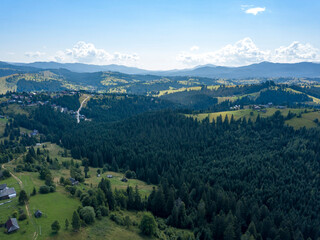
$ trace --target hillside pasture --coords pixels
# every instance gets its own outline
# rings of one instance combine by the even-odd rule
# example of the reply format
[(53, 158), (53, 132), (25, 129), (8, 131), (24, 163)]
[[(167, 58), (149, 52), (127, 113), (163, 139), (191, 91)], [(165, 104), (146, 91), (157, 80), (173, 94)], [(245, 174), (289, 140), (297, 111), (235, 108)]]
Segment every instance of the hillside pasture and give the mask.
[[(250, 119), (254, 122), (259, 114), (261, 118), (262, 117), (269, 117), (273, 115), (276, 111), (280, 111), (282, 115), (286, 117), (288, 114), (290, 112), (298, 115), (291, 119), (286, 121), (286, 124), (295, 128), (295, 129), (303, 127), (311, 128), (312, 127), (316, 127), (317, 125), (313, 120), (317, 118), (320, 122), (320, 112), (311, 112), (311, 110), (292, 108), (281, 109), (273, 108), (268, 108), (265, 113), (257, 110), (249, 109), (244, 109), (232, 111), (216, 112), (212, 113), (190, 114), (186, 114), (187, 117), (191, 117), (200, 121), (202, 121), (208, 117), (210, 122), (217, 119), (221, 114), (223, 122), (226, 116), (227, 116), (230, 121), (232, 114), (235, 120), (245, 118)], [(300, 113), (302, 117), (297, 117)], [(304, 112), (307, 111), (307, 113)]]

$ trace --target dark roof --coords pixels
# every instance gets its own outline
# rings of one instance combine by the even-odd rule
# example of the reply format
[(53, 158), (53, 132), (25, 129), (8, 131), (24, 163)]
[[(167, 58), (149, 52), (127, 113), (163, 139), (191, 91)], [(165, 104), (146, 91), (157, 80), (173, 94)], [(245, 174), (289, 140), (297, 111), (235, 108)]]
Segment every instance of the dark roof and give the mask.
[(11, 194), (16, 194), (16, 192), (14, 188), (7, 188), (1, 191), (0, 192), (0, 198), (6, 196), (13, 195)]
[(73, 178), (70, 178), (71, 184), (74, 185), (78, 184), (79, 182)]
[(121, 181), (124, 182), (128, 182), (127, 178), (122, 178)]
[(42, 212), (39, 210), (37, 210), (34, 215), (36, 216), (34, 217), (38, 217), (37, 218), (42, 216)]
[(9, 233), (11, 232), (19, 229), (19, 226), (16, 218), (10, 218), (6, 223), (5, 225), (7, 229), (8, 234)]
[(5, 189), (7, 186), (7, 184), (1, 184), (0, 187), (0, 191)]

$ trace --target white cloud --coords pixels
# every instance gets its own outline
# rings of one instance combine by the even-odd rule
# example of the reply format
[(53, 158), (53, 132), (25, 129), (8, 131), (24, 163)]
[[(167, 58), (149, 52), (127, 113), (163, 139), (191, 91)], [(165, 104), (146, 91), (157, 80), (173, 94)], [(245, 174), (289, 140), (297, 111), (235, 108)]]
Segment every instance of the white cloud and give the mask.
[(99, 49), (94, 46), (94, 44), (80, 41), (74, 45), (71, 49), (67, 49), (63, 51), (58, 51), (55, 57), (54, 57), (56, 61), (61, 62), (78, 62), (94, 64), (122, 64), (129, 65), (139, 60), (139, 56), (136, 54), (129, 54), (116, 52), (114, 53), (110, 53), (103, 49)]
[(194, 47), (193, 45), (190, 49), (190, 51), (195, 51), (199, 50), (199, 46), (194, 45)]
[(264, 61), (287, 63), (293, 63), (305, 61), (312, 62), (320, 61), (320, 50), (308, 44), (303, 44), (298, 42), (294, 42), (286, 47), (282, 47), (272, 50), (262, 50), (258, 48), (250, 38), (245, 38), (233, 44), (229, 44), (216, 51), (200, 53), (186, 52), (182, 52), (177, 56), (177, 60), (185, 65), (192, 66), (203, 64), (211, 64), (223, 66), (241, 66)]
[(242, 6), (242, 10), (246, 11), (245, 12), (245, 13), (250, 14), (257, 15), (257, 14), (265, 11), (267, 9), (264, 7), (254, 7), (246, 8), (249, 6)]
[(27, 57), (32, 58), (39, 58), (45, 55), (46, 53), (44, 52), (37, 51), (33, 52), (25, 52), (25, 54), (23, 54)]

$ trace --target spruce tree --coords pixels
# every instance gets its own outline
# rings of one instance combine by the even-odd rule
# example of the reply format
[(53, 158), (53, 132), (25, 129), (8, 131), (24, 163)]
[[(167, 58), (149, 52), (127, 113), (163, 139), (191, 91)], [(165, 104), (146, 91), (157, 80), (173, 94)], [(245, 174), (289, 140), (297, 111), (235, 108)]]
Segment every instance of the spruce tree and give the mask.
[(80, 218), (77, 212), (75, 211), (74, 211), (72, 219), (72, 227), (74, 231), (78, 231), (80, 228)]

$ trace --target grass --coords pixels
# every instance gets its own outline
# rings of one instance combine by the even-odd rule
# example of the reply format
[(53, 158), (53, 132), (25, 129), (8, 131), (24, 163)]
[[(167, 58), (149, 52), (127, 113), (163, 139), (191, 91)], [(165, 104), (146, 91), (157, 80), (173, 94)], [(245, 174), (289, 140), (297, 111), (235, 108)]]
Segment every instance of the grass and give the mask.
[(211, 113), (193, 114), (186, 114), (187, 117), (191, 117), (200, 121), (201, 121), (208, 117), (210, 122), (217, 119), (221, 114), (223, 121), (227, 115), (229, 120), (230, 120), (233, 114), (234, 119), (236, 120), (244, 118), (249, 119), (255, 121), (259, 113), (261, 117), (267, 117), (272, 116), (275, 112), (279, 110), (283, 116), (287, 116), (289, 111), (298, 115), (301, 113), (301, 118), (295, 117), (291, 119), (286, 121), (286, 124), (295, 128), (295, 129), (303, 127), (309, 128), (318, 126), (313, 121), (316, 117), (320, 121), (320, 112), (312, 112), (304, 113), (306, 109), (296, 109), (290, 108), (282, 109), (270, 108), (266, 110), (266, 114), (260, 111), (249, 109), (244, 109), (233, 111), (228, 111)]
[(6, 107), (5, 107), (1, 109), (3, 110), (5, 115), (9, 115), (24, 114), (28, 116), (29, 116), (29, 113), (19, 105), (17, 104), (11, 104)]
[(4, 133), (5, 128), (6, 124), (8, 121), (5, 117), (4, 119), (0, 119), (0, 135), (1, 137)]
[[(30, 221), (29, 218), (23, 221), (18, 221), (18, 222), (20, 229), (16, 232), (9, 235), (4, 232), (6, 228), (1, 228), (0, 231), (0, 239), (16, 240), (25, 239), (32, 239), (33, 233), (34, 235), (34, 230), (33, 226)], [(5, 223), (8, 219), (8, 218), (12, 216), (12, 213), (19, 210), (19, 208), (23, 209), (26, 214), (26, 212), (25, 207), (18, 204), (18, 197), (16, 197), (12, 199), (11, 198), (12, 202), (5, 204), (0, 206), (0, 223)], [(18, 195), (21, 189), (20, 186), (16, 180), (12, 177), (9, 178), (4, 180), (0, 180), (0, 184), (2, 184), (6, 183), (8, 187), (14, 187)], [(2, 200), (0, 203), (6, 202), (10, 200)]]
[[(126, 240), (130, 239), (131, 240), (150, 240), (155, 238), (143, 236), (137, 226), (131, 226), (128, 230), (126, 227), (118, 225), (114, 222), (108, 217), (105, 217), (101, 220), (96, 220), (94, 224), (85, 228), (82, 228), (80, 232), (76, 233), (68, 232), (60, 233), (52, 238), (54, 239), (78, 240), (93, 239), (91, 240), (105, 239)], [(142, 214), (141, 212), (137, 213), (135, 212), (122, 211), (116, 213), (125, 216), (130, 216), (131, 220), (137, 221), (139, 224)]]
[[(71, 224), (72, 215), (73, 213), (81, 203), (77, 198), (73, 198), (65, 191), (64, 187), (57, 185), (57, 192), (46, 194), (40, 194), (38, 193), (34, 196), (30, 197), (29, 202), (29, 209), (31, 216), (28, 220), (18, 221), (20, 228), (18, 231), (12, 234), (8, 235), (0, 231), (0, 239), (22, 239), (31, 239), (35, 231), (39, 234), (37, 239), (46, 239), (52, 235), (51, 224), (56, 220), (58, 220), (61, 226), (61, 232), (64, 232), (65, 219), (68, 219)], [(35, 186), (38, 192), (40, 185), (44, 185), (44, 181), (39, 179), (39, 173), (33, 172), (22, 172), (20, 173), (14, 173), (22, 182), (22, 187), (29, 196)], [(13, 211), (17, 211), (20, 206), (18, 204), (18, 197), (12, 199), (12, 203), (7, 204), (0, 206), (0, 222), (4, 222), (12, 213)], [(17, 193), (17, 197), (21, 189), (17, 181), (12, 177), (8, 178), (8, 179), (0, 181), (0, 184), (5, 183), (10, 187), (15, 187)], [(44, 216), (38, 219), (33, 216), (33, 213), (38, 209), (44, 213)], [(6, 168), (12, 171), (15, 165), (12, 161), (11, 163), (6, 165)], [(52, 171), (54, 176), (56, 175), (56, 171)], [(5, 203), (6, 200), (0, 201)], [(41, 236), (40, 233), (40, 227), (41, 229)]]
[[(312, 101), (316, 104), (320, 104), (320, 99), (307, 94), (308, 97), (312, 98)], [(290, 88), (286, 88), (287, 91), (292, 91), (290, 92), (301, 94), (305, 94), (301, 92)]]
[[(124, 174), (110, 171), (104, 173), (99, 177), (97, 177), (97, 169), (99, 168), (89, 168), (89, 172), (88, 175), (90, 175), (90, 178), (85, 178), (85, 183), (89, 184), (91, 187), (91, 183), (93, 187), (98, 185), (101, 180), (102, 177), (109, 180), (113, 189), (117, 188), (118, 189), (124, 190), (128, 187), (126, 186), (132, 186), (134, 189), (136, 185), (137, 186), (138, 186), (139, 191), (143, 198), (146, 196), (150, 195), (154, 186), (155, 185), (149, 185), (146, 183), (137, 179), (128, 179), (128, 182), (122, 182), (121, 179), (123, 178)], [(107, 178), (107, 175), (111, 175), (114, 177), (112, 178)]]
[(319, 126), (313, 121), (317, 118), (320, 123), (320, 113), (318, 110), (317, 112), (313, 112), (305, 113), (301, 115), (301, 119), (296, 117), (292, 119), (286, 121), (287, 124), (295, 128), (296, 129), (304, 127), (309, 128), (315, 127)]
[[(35, 224), (39, 235), (38, 239), (45, 239), (52, 235), (51, 225), (56, 219), (60, 223), (61, 229), (60, 231), (62, 232), (66, 231), (64, 227), (66, 218), (71, 225), (73, 211), (74, 212), (77, 208), (77, 207), (81, 205), (78, 199), (70, 197), (68, 193), (66, 193), (63, 189), (56, 189), (58, 190), (54, 193), (44, 194), (38, 194), (33, 197), (30, 201), (30, 210), (32, 214), (38, 209), (43, 212), (43, 216), (40, 218), (33, 218)], [(57, 186), (57, 188), (62, 188), (63, 187)], [(40, 228), (41, 230), (41, 236), (40, 233)]]
[[(41, 151), (42, 150), (44, 149), (49, 151), (49, 154), (50, 158), (54, 159), (57, 158), (60, 163), (64, 161), (71, 160), (72, 158), (68, 156), (69, 157), (66, 157), (62, 156), (65, 150), (63, 148), (56, 144), (48, 142), (43, 142), (41, 146), (36, 146), (35, 149), (36, 151), (39, 147)], [(71, 151), (67, 151), (68, 155), (70, 152)], [(45, 146), (45, 148), (42, 147)], [(73, 160), (76, 161), (78, 160)]]

